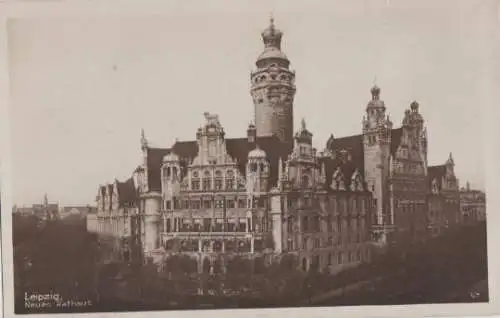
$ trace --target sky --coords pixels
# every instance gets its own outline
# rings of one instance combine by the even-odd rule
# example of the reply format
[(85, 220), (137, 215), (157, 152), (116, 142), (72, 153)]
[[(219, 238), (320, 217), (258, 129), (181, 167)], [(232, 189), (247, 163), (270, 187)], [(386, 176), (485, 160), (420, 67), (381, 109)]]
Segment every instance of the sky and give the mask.
[(203, 112), (217, 113), (228, 138), (245, 136), (248, 124), (253, 118), (253, 104), (249, 93), (251, 73), (257, 56), (264, 50), (260, 32), (268, 26), (271, 11), (277, 28), (284, 32), (282, 47), (296, 73), (296, 93), (294, 107), (294, 120), (296, 129), (303, 117), (314, 135), (313, 144), (322, 151), (330, 134), (339, 137), (360, 133), (362, 119), (374, 81), (382, 89), (381, 94), (395, 127), (400, 125), (404, 112), (412, 100), (418, 100), (429, 134), (429, 165), (443, 164), (451, 151), (456, 164), (455, 170), (462, 184), (469, 180), (472, 186), (484, 189), (485, 178), (483, 133), (484, 107), (492, 99), (486, 86), (491, 84), (491, 33), (497, 17), (483, 1), (435, 1), (356, 0), (352, 1), (288, 2), (229, 2), (223, 7), (171, 6), (168, 12), (151, 14), (142, 13), (112, 16), (101, 14), (14, 19), (8, 22), (9, 71), (11, 104), (10, 116), (13, 204), (39, 203), (46, 192), (51, 200), (64, 205), (93, 204), (99, 185), (128, 178), (141, 161), (140, 134), (143, 127), (151, 146), (169, 147), (177, 140), (193, 140), (198, 127), (204, 123)]

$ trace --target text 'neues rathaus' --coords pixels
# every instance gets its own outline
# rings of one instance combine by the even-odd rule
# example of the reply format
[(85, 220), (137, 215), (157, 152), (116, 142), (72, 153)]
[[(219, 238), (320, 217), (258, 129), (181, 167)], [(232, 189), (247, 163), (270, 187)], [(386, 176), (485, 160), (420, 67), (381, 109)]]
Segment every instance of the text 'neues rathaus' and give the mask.
[[(458, 182), (454, 174), (454, 164), (451, 155), (440, 170), (427, 166), (427, 136), (418, 102), (412, 102), (406, 111), (400, 127), (395, 129), (387, 114), (378, 86), (372, 87), (359, 135), (337, 138), (332, 135), (321, 152), (312, 147), (313, 136), (303, 120), (298, 130), (293, 129), (293, 108), (295, 92), (295, 72), (290, 69), (290, 61), (281, 49), (282, 34), (271, 21), (269, 27), (262, 32), (264, 50), (257, 60), (251, 76), (251, 96), (255, 105), (254, 124), (250, 124), (244, 138), (227, 139), (217, 115), (205, 113), (204, 123), (196, 132), (196, 139), (192, 141), (179, 141), (169, 148), (150, 147), (143, 131), (141, 142), (143, 161), (128, 180), (99, 187), (98, 199), (97, 230), (101, 235), (116, 238), (121, 256), (126, 260), (138, 256), (153, 257), (170, 253), (184, 253), (203, 261), (211, 261), (220, 254), (247, 256), (292, 253), (297, 255), (302, 270), (316, 269), (334, 271), (369, 260), (374, 245), (382, 245), (390, 241), (413, 241), (438, 232), (444, 224), (428, 216), (431, 185), (439, 183), (439, 196), (443, 201), (439, 220), (446, 219), (446, 226), (460, 222), (459, 211)], [(432, 171), (443, 174), (437, 176)]]

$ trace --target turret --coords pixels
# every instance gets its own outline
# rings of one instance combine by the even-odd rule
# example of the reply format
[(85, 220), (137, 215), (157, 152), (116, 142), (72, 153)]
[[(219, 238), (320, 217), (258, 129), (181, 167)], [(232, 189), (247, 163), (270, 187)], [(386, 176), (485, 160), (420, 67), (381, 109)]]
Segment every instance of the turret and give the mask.
[(275, 135), (282, 141), (288, 143), (291, 149), (293, 142), (293, 102), (295, 94), (295, 73), (289, 69), (290, 62), (287, 57), (281, 50), (282, 32), (275, 27), (273, 18), (271, 18), (269, 27), (262, 32), (262, 38), (264, 45), (264, 50), (258, 58), (256, 62), (256, 70), (251, 73), (251, 94), (255, 107), (255, 118), (256, 132), (258, 137), (269, 136)]
[(266, 152), (257, 145), (256, 148), (249, 152), (248, 157), (246, 168), (247, 193), (252, 196), (259, 196), (263, 192), (267, 191), (269, 172), (269, 164), (267, 160)]

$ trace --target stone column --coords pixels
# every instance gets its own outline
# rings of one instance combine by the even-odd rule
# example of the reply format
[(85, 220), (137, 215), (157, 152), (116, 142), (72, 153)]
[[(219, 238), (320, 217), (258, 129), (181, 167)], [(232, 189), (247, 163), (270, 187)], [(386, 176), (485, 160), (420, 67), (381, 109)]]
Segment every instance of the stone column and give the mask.
[(250, 252), (253, 253), (254, 253), (254, 237), (252, 237), (250, 241), (251, 245), (250, 246)]
[(222, 253), (225, 253), (225, 240), (222, 240)]
[(203, 246), (202, 241), (200, 238), (198, 241), (198, 252), (200, 252), (201, 254)]
[(167, 232), (167, 215), (165, 214), (163, 214), (163, 232)]
[(213, 253), (214, 251), (214, 242), (212, 239), (210, 242), (210, 252)]

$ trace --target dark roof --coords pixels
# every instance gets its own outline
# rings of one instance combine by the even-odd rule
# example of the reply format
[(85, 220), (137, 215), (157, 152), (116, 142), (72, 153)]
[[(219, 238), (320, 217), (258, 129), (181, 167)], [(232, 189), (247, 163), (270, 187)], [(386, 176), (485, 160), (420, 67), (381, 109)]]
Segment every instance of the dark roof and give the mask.
[(395, 154), (401, 142), (402, 132), (402, 128), (398, 128), (396, 129), (392, 129), (391, 132), (391, 140), (390, 151), (392, 156), (395, 156)]
[[(148, 148), (147, 160), (148, 162), (148, 176), (149, 190), (154, 191), (161, 191), (161, 169), (163, 157), (172, 151), (180, 157), (181, 165), (181, 169), (186, 169), (188, 164), (198, 155), (198, 148), (197, 141), (184, 141), (177, 142), (170, 148)], [(265, 151), (271, 167), (270, 176), (270, 185), (275, 185), (278, 177), (278, 162), (280, 157), (285, 161), (289, 152), (289, 145), (281, 141), (275, 136), (268, 137), (258, 137), (256, 141), (260, 148)], [(248, 138), (234, 138), (230, 139), (226, 139), (226, 146), (228, 154), (237, 161), (240, 172), (245, 175), (245, 167), (247, 160), (248, 153), (256, 147), (256, 144), (248, 141)]]
[[(354, 156), (349, 160), (345, 156), (344, 158), (341, 154), (333, 158), (329, 157), (325, 157), (320, 159), (320, 163), (325, 165), (325, 169), (326, 175), (326, 187), (329, 188), (332, 182), (333, 176), (339, 167), (344, 179), (344, 184), (347, 190), (349, 188), (352, 180), (352, 177), (356, 170), (358, 170), (362, 178), (364, 179), (363, 175), (364, 167), (361, 163), (364, 161), (354, 160)], [(363, 186), (365, 190), (367, 190), (366, 185), (363, 179)]]
[(147, 171), (148, 184), (149, 190), (154, 191), (161, 191), (161, 179), (160, 170), (162, 163), (163, 158), (166, 154), (170, 153), (170, 149), (160, 148), (147, 148), (147, 164), (148, 168)]
[(137, 195), (136, 189), (134, 185), (134, 181), (131, 177), (127, 181), (123, 182), (117, 182), (118, 196), (119, 200), (119, 204), (122, 205), (125, 203), (132, 203), (136, 201)]
[[(350, 155), (353, 162), (350, 164), (358, 168), (364, 179), (364, 154), (363, 135), (361, 134), (359, 135), (355, 135), (344, 137), (338, 138), (334, 138), (332, 134), (327, 144), (327, 148), (334, 153), (335, 157), (339, 156), (342, 150), (346, 150)], [(402, 132), (402, 128), (391, 129), (391, 138), (390, 153), (394, 156), (401, 142)]]
[[(331, 180), (331, 176), (336, 171), (337, 166), (341, 165), (342, 169), (346, 169), (346, 174), (350, 176), (353, 172), (349, 173), (348, 170), (354, 171), (354, 167), (358, 168), (364, 179), (364, 158), (363, 135), (354, 135), (352, 136), (337, 138), (333, 139), (330, 145), (331, 147), (329, 150), (333, 152), (335, 159), (329, 161), (332, 162), (326, 162), (327, 178), (327, 185)], [(347, 151), (351, 158), (342, 164), (342, 152), (343, 150)], [(329, 173), (329, 169), (333, 169), (333, 173), (331, 170)]]
[(432, 186), (432, 179), (436, 179), (438, 183), (438, 189), (440, 192), (442, 184), (441, 179), (445, 176), (446, 172), (446, 165), (438, 165), (436, 166), (428, 166), (428, 177), (429, 187), (431, 190)]

